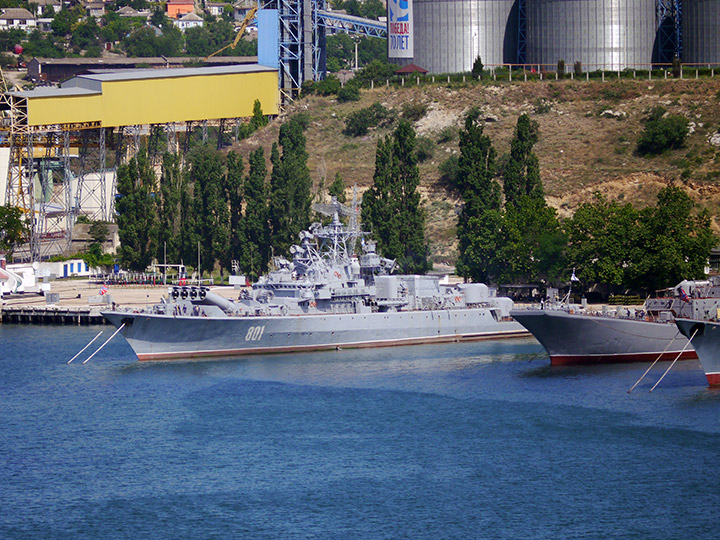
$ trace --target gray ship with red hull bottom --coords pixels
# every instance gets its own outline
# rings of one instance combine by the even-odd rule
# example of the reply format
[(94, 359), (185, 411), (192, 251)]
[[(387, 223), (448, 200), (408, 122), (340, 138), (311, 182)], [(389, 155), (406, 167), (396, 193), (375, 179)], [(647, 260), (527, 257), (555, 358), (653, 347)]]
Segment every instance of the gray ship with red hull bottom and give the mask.
[[(391, 274), (395, 262), (378, 256), (373, 242), (365, 242), (354, 226), (344, 227), (336, 212), (330, 225), (314, 224), (309, 231), (301, 232), (301, 243), (291, 248), (292, 260), (276, 259), (273, 271), (259, 279), (251, 289), (243, 290), (237, 301), (231, 301), (205, 287), (172, 287), (162, 303), (141, 311), (103, 311), (106, 320), (118, 327), (140, 360), (156, 360), (230, 356), (451, 342), (509, 337), (527, 336), (528, 332), (508, 315), (513, 304), (509, 298), (496, 296), (485, 284), (444, 285), (437, 276)], [(352, 255), (357, 239), (363, 244), (360, 256)]]
[(709, 386), (714, 387), (720, 387), (720, 323), (716, 320), (712, 321), (695, 319), (679, 319), (675, 321), (679, 330), (690, 342), (697, 354), (706, 376)]
[(578, 305), (554, 304), (545, 309), (513, 309), (510, 315), (525, 327), (545, 347), (553, 365), (625, 362), (637, 362), (696, 358), (697, 354), (689, 344), (687, 338), (680, 333), (673, 322), (676, 317), (705, 318), (716, 313), (720, 302), (720, 284), (715, 277), (705, 281), (684, 281), (674, 287), (661, 291), (659, 295), (647, 299), (642, 309), (620, 308), (593, 313)]

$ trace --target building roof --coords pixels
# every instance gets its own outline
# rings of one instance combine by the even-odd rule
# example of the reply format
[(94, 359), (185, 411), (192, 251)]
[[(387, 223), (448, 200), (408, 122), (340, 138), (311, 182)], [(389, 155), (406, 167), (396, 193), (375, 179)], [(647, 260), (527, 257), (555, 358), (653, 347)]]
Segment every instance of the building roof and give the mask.
[(166, 4), (171, 5), (189, 5), (194, 7), (194, 3), (193, 0), (167, 0)]
[(35, 17), (32, 13), (27, 10), (23, 8), (9, 8), (3, 10), (2, 14), (0, 15), (0, 19), (6, 20), (11, 19), (20, 19), (18, 20), (27, 19), (35, 19)]
[(51, 6), (61, 5), (61, 4), (60, 0), (30, 0), (29, 4), (34, 4), (40, 6), (53, 5)]
[[(169, 63), (174, 64), (180, 64), (198, 61), (197, 57), (124, 57), (102, 58), (88, 58), (84, 57), (70, 58), (52, 58), (34, 57), (31, 61), (37, 62), (44, 65), (81, 65), (90, 68), (102, 68), (106, 66), (112, 66), (116, 65), (125, 66), (132, 64), (140, 64), (152, 66), (164, 66)], [(202, 61), (209, 63), (227, 64), (231, 63), (239, 65), (242, 64), (257, 64), (257, 56), (224, 56), (220, 57), (213, 57)]]
[(145, 69), (125, 70), (114, 72), (79, 75), (65, 82), (61, 88), (67, 88), (74, 80), (79, 79), (101, 82), (106, 82), (163, 78), (198, 76), (217, 75), (273, 71), (277, 71), (277, 69), (263, 66), (256, 64), (250, 65), (242, 65), (220, 66), (189, 68), (177, 68)]
[(203, 21), (202, 17), (199, 16), (193, 12), (189, 12), (180, 18), (179, 21), (191, 22), (192, 21), (198, 21), (202, 22)]
[(405, 74), (418, 73), (425, 74), (429, 71), (412, 63), (402, 67), (395, 71), (396, 74)]
[(11, 95), (29, 98), (58, 97), (63, 97), (87, 95), (98, 94), (102, 92), (76, 87), (65, 88), (49, 87), (40, 87), (36, 89), (16, 92), (10, 92)]

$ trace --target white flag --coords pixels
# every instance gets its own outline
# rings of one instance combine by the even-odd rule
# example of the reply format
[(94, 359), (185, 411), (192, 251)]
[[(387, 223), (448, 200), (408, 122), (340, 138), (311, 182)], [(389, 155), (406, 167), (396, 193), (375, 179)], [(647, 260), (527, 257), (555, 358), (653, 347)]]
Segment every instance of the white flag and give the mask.
[(571, 282), (576, 281), (581, 281), (576, 277), (575, 272), (575, 268), (573, 268), (572, 274), (570, 280)]

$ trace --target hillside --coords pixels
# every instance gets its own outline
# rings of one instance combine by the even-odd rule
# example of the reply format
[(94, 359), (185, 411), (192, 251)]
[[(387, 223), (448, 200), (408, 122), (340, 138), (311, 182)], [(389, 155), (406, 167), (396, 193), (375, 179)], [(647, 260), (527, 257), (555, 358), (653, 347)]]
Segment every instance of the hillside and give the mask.
[[(518, 116), (526, 111), (539, 123), (541, 138), (535, 148), (548, 201), (563, 216), (569, 216), (580, 203), (591, 200), (594, 192), (599, 191), (611, 199), (630, 202), (639, 207), (654, 203), (657, 191), (669, 183), (681, 185), (701, 208), (708, 208), (713, 216), (715, 228), (720, 231), (720, 147), (710, 143), (710, 138), (720, 130), (720, 79), (683, 80), (577, 81), (538, 81), (522, 83), (498, 83), (413, 86), (401, 88), (383, 87), (363, 91), (359, 102), (340, 103), (330, 98), (311, 96), (294, 102), (278, 120), (238, 146), (243, 156), (259, 145), (266, 147), (268, 158), (270, 146), (276, 140), (280, 122), (292, 114), (306, 113), (310, 121), (306, 132), (310, 167), (316, 190), (322, 183), (326, 186), (340, 173), (350, 194), (355, 183), (361, 192), (372, 183), (376, 140), (389, 132), (388, 128), (372, 130), (367, 136), (355, 138), (342, 135), (347, 114), (378, 102), (401, 115), (404, 104), (426, 104), (428, 113), (415, 123), (417, 134), (434, 142), (433, 158), (421, 163), (421, 188), (427, 211), (427, 233), (434, 262), (452, 261), (456, 255), (455, 234), (457, 194), (440, 181), (439, 164), (458, 151), (457, 131), (462, 125), (465, 112), (473, 106), (479, 107), (487, 119), (486, 132), (493, 140), (500, 162), (508, 150)], [(691, 131), (685, 148), (650, 158), (638, 156), (634, 151), (648, 110), (661, 105), (671, 114), (682, 114), (691, 121)]]

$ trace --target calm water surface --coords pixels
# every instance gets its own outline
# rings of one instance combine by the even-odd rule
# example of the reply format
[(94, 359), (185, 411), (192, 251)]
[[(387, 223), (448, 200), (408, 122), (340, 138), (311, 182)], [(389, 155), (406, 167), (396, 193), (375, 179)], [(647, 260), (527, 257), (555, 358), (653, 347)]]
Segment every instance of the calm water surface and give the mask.
[(647, 392), (668, 364), (662, 364), (631, 394), (626, 393), (649, 364), (552, 368), (541, 347), (532, 338), (449, 345), (259, 357), (221, 361), (139, 364), (123, 339), (118, 337), (86, 365), (65, 363), (103, 328), (0, 325), (0, 535), (1, 539), (226, 538), (271, 539), (427, 539), (460, 538), (517, 539), (635, 538), (639, 539), (718, 538), (720, 510), (720, 392), (709, 390), (698, 362), (680, 362), (653, 393)]

